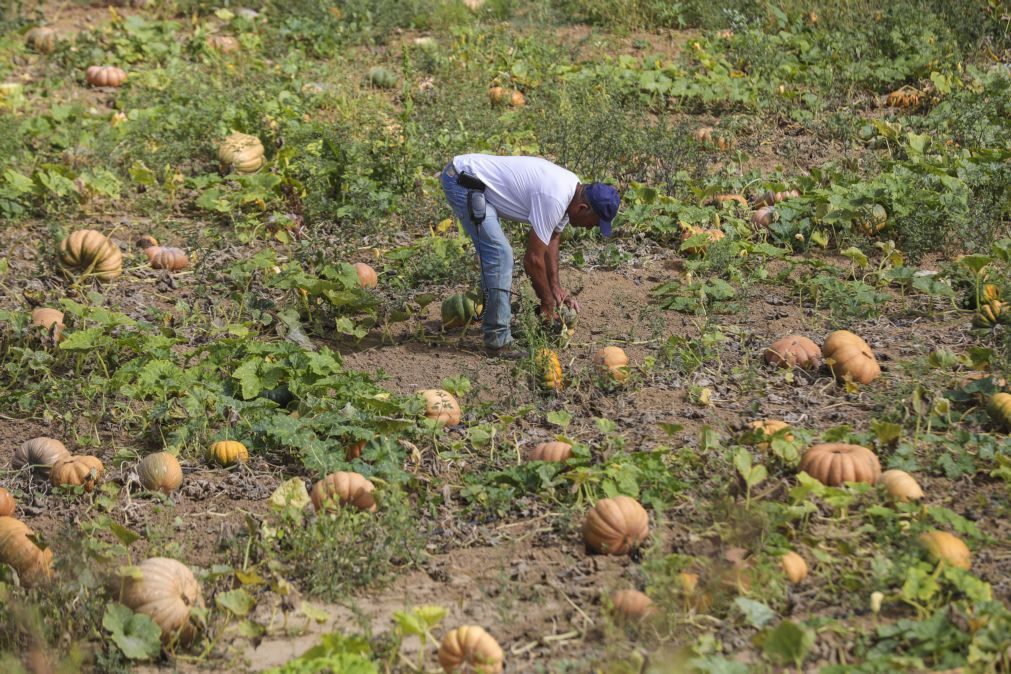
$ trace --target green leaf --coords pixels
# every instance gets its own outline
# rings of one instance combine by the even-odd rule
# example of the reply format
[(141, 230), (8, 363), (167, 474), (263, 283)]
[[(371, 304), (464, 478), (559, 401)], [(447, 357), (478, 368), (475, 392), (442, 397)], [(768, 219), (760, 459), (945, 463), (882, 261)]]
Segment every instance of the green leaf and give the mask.
[(813, 630), (785, 619), (775, 628), (764, 635), (762, 646), (763, 651), (766, 656), (781, 664), (792, 664), (799, 668), (814, 642), (815, 634)]
[(867, 257), (860, 249), (852, 246), (840, 252), (842, 255), (846, 257), (859, 268), (865, 268), (869, 265), (869, 261)]
[(982, 270), (984, 268), (994, 260), (991, 256), (978, 255), (965, 255), (958, 258), (958, 263), (968, 269), (975, 274), (979, 274)]
[(215, 598), (215, 602), (219, 607), (227, 610), (237, 617), (245, 617), (256, 605), (256, 600), (243, 589), (239, 588), (227, 592), (219, 593)]
[(125, 527), (115, 522), (110, 522), (109, 527), (110, 532), (113, 533), (126, 547), (142, 537), (140, 535)]
[(666, 422), (658, 422), (658, 426), (669, 436), (673, 436), (681, 432), (685, 428), (682, 424)]
[(822, 248), (827, 248), (829, 243), (829, 239), (827, 234), (820, 230), (815, 230), (811, 232), (810, 237), (811, 241), (816, 244)]
[(103, 328), (99, 327), (94, 327), (76, 331), (68, 335), (60, 344), (60, 349), (68, 351), (83, 351), (92, 349), (99, 343), (103, 335)]
[(559, 410), (555, 411), (547, 412), (546, 418), (549, 423), (565, 428), (571, 423), (573, 417), (570, 413), (564, 410)]
[(746, 597), (738, 597), (733, 601), (737, 607), (744, 615), (749, 624), (754, 627), (759, 628), (763, 627), (775, 617), (775, 613), (769, 606), (764, 603), (750, 599)]
[(412, 612), (398, 611), (394, 613), (394, 619), (400, 632), (407, 635), (424, 636), (426, 633), (426, 627), (423, 621)]
[(290, 508), (294, 508), (300, 510), (306, 507), (311, 501), (310, 497), (303, 481), (301, 478), (293, 478), (284, 482), (276, 488), (269, 499), (270, 506), (276, 510), (284, 510)]
[(161, 649), (161, 631), (158, 625), (147, 615), (135, 613), (125, 606), (118, 603), (109, 603), (106, 607), (102, 623), (103, 627), (110, 632), (112, 640), (124, 655), (131, 660), (147, 660), (158, 656)]

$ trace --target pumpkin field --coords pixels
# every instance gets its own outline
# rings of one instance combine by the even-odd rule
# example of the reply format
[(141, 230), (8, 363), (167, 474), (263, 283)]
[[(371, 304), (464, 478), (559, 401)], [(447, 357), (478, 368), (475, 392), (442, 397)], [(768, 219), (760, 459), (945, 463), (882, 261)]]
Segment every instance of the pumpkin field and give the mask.
[[(1011, 674), (1011, 106), (1011, 6), (1002, 0), (139, 0), (7, 0), (0, 16), (0, 673), (142, 672), (675, 674), (964, 672)], [(530, 225), (506, 223), (517, 261), (511, 297), (518, 358), (491, 356), (482, 346), (478, 260), (439, 183), (446, 162), (463, 153), (541, 156), (622, 195), (612, 237), (571, 225), (562, 231), (560, 277), (581, 306), (545, 321), (521, 260)]]

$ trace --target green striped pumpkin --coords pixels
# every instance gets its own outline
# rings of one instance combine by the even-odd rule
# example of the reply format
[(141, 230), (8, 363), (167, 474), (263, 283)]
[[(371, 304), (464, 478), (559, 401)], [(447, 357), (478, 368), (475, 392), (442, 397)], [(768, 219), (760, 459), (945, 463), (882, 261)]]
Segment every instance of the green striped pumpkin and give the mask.
[(442, 302), (441, 313), (443, 327), (448, 328), (463, 327), (476, 319), (482, 308), (480, 300), (471, 293), (459, 293), (451, 296)]

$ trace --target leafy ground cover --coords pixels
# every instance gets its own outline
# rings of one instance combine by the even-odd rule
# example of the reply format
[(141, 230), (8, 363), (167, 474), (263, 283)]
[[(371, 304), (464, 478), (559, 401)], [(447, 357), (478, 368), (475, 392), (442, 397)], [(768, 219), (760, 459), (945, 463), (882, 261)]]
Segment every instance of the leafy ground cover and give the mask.
[[(1011, 49), (1008, 8), (997, 0), (864, 2), (675, 2), (375, 0), (216, 3), (194, 0), (114, 6), (77, 0), (66, 3), (17, 2), (0, 10), (0, 480), (54, 562), (51, 579), (33, 584), (0, 564), (0, 663), (4, 671), (438, 672), (438, 641), (459, 625), (481, 625), (499, 642), (512, 672), (1009, 671), (1011, 664), (1010, 420), (994, 407), (1011, 368), (1006, 305), (1011, 248)], [(566, 230), (562, 274), (584, 308), (570, 335), (538, 323), (528, 283), (517, 280), (516, 315), (528, 358), (517, 362), (486, 359), (477, 328), (443, 329), (439, 304), (477, 280), (473, 251), (442, 198), (436, 174), (450, 157), (468, 151), (544, 155), (588, 178), (612, 180), (624, 195), (615, 238)], [(191, 613), (200, 634), (190, 643), (168, 640), (151, 618), (124, 605), (123, 584), (152, 556), (180, 560), (196, 575), (205, 604)], [(873, 383), (836, 382), (831, 369), (774, 369), (763, 358), (772, 341), (797, 332), (819, 343), (840, 328), (864, 337), (884, 371)], [(919, 501), (897, 501), (879, 484), (824, 485), (798, 469), (805, 449), (826, 441), (859, 444), (876, 452), (882, 468), (908, 471), (924, 490)], [(636, 498), (650, 514), (650, 536), (630, 555), (591, 555), (582, 541), (583, 517), (600, 500), (622, 495)], [(52, 486), (44, 474), (14, 467), (15, 449), (37, 435), (60, 438), (73, 454), (94, 454), (106, 467), (95, 489)], [(84, 227), (107, 234), (123, 255), (123, 274), (108, 283), (60, 266), (60, 241)], [(313, 512), (307, 489), (333, 471), (355, 471), (375, 484), (376, 511)], [(219, 166), (218, 143), (233, 131), (256, 136), (265, 148), (265, 166), (247, 175)], [(184, 482), (168, 496), (143, 487), (139, 459), (163, 450), (180, 459)], [(933, 530), (956, 534), (972, 551), (969, 569), (931, 557), (918, 538)], [(417, 390), (449, 390), (464, 408), (461, 422), (444, 428), (427, 418)], [(188, 269), (154, 269), (135, 241), (144, 234), (188, 252)], [(611, 592), (643, 590), (655, 608), (643, 621), (618, 618)], [(604, 345), (624, 348), (631, 363), (622, 383), (601, 375), (591, 358)], [(207, 448), (218, 440), (241, 440), (250, 460), (229, 468), (208, 460)], [(89, 86), (84, 71), (108, 63), (127, 72), (121, 88)], [(552, 439), (573, 445), (565, 463), (526, 460), (535, 445)], [(558, 353), (565, 385), (545, 391), (541, 348)], [(30, 324), (39, 306), (64, 312), (61, 334)], [(808, 577), (791, 583), (780, 559), (791, 550), (807, 561)], [(352, 263), (369, 263), (379, 274), (377, 288), (362, 288)], [(790, 428), (762, 438), (748, 423), (782, 419)], [(523, 105), (492, 102), (492, 87), (520, 93)], [(51, 48), (28, 33), (40, 25), (56, 30)]]

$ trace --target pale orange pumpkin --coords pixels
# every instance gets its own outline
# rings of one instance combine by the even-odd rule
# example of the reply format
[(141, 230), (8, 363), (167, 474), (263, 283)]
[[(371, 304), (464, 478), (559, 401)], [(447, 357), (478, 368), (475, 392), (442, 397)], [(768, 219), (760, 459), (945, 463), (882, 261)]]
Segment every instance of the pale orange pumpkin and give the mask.
[(167, 452), (157, 452), (144, 457), (137, 466), (137, 471), (140, 481), (144, 488), (153, 491), (160, 491), (167, 494), (178, 488), (182, 484), (183, 476), (181, 467), (176, 457)]
[(728, 193), (726, 194), (717, 194), (707, 199), (705, 203), (708, 205), (723, 205), (729, 203), (737, 203), (745, 207), (749, 206), (748, 201), (741, 194)]
[(249, 451), (243, 443), (236, 441), (219, 441), (212, 444), (208, 451), (208, 458), (222, 466), (230, 466), (237, 463), (244, 463), (248, 461), (249, 457)]
[[(781, 420), (770, 419), (766, 420), (756, 420), (748, 423), (747, 426), (758, 441), (754, 445), (759, 449), (768, 449), (770, 446), (768, 439), (779, 432), (789, 428), (789, 424)], [(785, 433), (783, 437), (788, 441), (792, 441), (795, 437), (789, 433)]]
[(158, 240), (153, 236), (149, 234), (143, 234), (135, 242), (136, 247), (146, 252), (147, 249), (159, 246)]
[(794, 584), (799, 584), (808, 576), (808, 566), (803, 557), (793, 551), (789, 551), (782, 555), (780, 562), (783, 570), (790, 582)]
[(116, 88), (121, 86), (127, 80), (127, 75), (125, 71), (115, 66), (99, 66), (90, 66), (86, 71), (86, 81), (93, 86), (100, 87), (109, 87)]
[(893, 498), (899, 501), (916, 501), (922, 499), (924, 494), (921, 488), (913, 476), (903, 470), (892, 469), (882, 473), (878, 481), (879, 484), (883, 485), (888, 494)]
[(439, 663), (447, 674), (501, 674), (504, 666), (504, 654), (497, 641), (480, 626), (466, 625), (452, 630), (443, 637), (438, 652)]
[(16, 508), (16, 501), (13, 496), (7, 489), (0, 487), (0, 516), (13, 516)]
[(31, 325), (41, 327), (53, 336), (56, 341), (61, 341), (65, 326), (63, 322), (64, 316), (63, 312), (50, 308), (39, 307), (33, 310), (31, 314)]
[(317, 512), (335, 504), (350, 505), (360, 510), (374, 512), (378, 509), (374, 499), (374, 484), (359, 473), (340, 471), (328, 475), (316, 483), (311, 490), (311, 498), (314, 508)]
[(729, 139), (720, 135), (716, 135), (714, 127), (701, 127), (694, 132), (693, 136), (695, 140), (703, 144), (713, 146), (722, 151), (730, 150), (731, 144)]
[(834, 376), (841, 381), (848, 380), (862, 384), (869, 384), (881, 375), (881, 371), (873, 352), (865, 341), (854, 333), (844, 330), (840, 330), (830, 334), (822, 347), (822, 353)]
[(624, 589), (613, 592), (610, 597), (612, 608), (617, 619), (624, 621), (638, 621), (655, 614), (655, 607), (652, 601), (645, 593), (631, 589)]
[(509, 91), (503, 87), (499, 86), (493, 86), (488, 91), (489, 99), (492, 105), (499, 105), (507, 102), (509, 95)]
[(439, 389), (429, 389), (418, 392), (425, 401), (426, 409), (425, 416), (436, 421), (441, 425), (455, 425), (461, 422), (461, 410), (455, 398), (445, 390)]
[(531, 451), (529, 455), (529, 461), (536, 461), (563, 462), (572, 457), (572, 445), (566, 442), (558, 441), (551, 441), (538, 444)]
[(122, 603), (134, 611), (149, 616), (161, 629), (163, 643), (175, 641), (183, 645), (190, 644), (200, 631), (198, 618), (193, 612), (193, 608), (202, 609), (204, 605), (200, 585), (187, 566), (174, 559), (155, 557), (144, 560), (137, 567), (122, 575)]
[(219, 168), (222, 174), (227, 174), (233, 171), (238, 174), (252, 174), (259, 170), (265, 163), (264, 148), (262, 143), (258, 137), (238, 132), (233, 132), (218, 145)]
[(90, 492), (101, 478), (104, 471), (104, 465), (97, 457), (86, 455), (72, 455), (60, 459), (54, 463), (50, 471), (50, 481), (55, 486), (82, 486), (86, 492)]
[(26, 41), (29, 46), (36, 51), (41, 53), (48, 54), (55, 50), (59, 37), (57, 31), (52, 28), (45, 26), (38, 26), (29, 30), (25, 35)]
[(359, 262), (353, 265), (358, 277), (359, 286), (363, 288), (376, 288), (378, 284), (378, 276), (374, 269), (368, 264)]
[(7, 564), (16, 571), (22, 584), (28, 587), (39, 584), (51, 577), (51, 566), (53, 554), (51, 548), (41, 549), (33, 539), (35, 532), (22, 522), (12, 517), (0, 516), (0, 564)]
[(764, 206), (759, 208), (752, 213), (751, 220), (752, 224), (758, 227), (768, 227), (777, 220), (778, 214), (774, 206)]
[(943, 562), (952, 566), (966, 570), (971, 569), (971, 552), (963, 541), (950, 533), (936, 530), (921, 533), (918, 540), (932, 558), (939, 562)]
[(102, 233), (91, 229), (76, 230), (63, 240), (60, 245), (60, 258), (63, 265), (80, 273), (89, 273), (102, 281), (109, 281), (119, 276), (122, 271), (122, 254), (119, 248)]
[(585, 542), (589, 548), (597, 552), (614, 555), (623, 555), (637, 547), (647, 538), (649, 531), (648, 513), (635, 499), (622, 495), (616, 497), (601, 499), (587, 515), (582, 529)]
[(847, 482), (863, 482), (875, 485), (881, 474), (880, 464), (877, 456), (870, 450), (862, 446), (842, 443), (827, 443), (813, 446), (806, 451), (800, 461), (799, 470), (806, 472), (812, 477), (829, 486), (839, 486)]
[(784, 368), (799, 367), (803, 369), (817, 369), (822, 363), (822, 350), (810, 339), (801, 335), (789, 335), (778, 340), (765, 350), (764, 357), (766, 363)]
[(145, 249), (145, 253), (148, 257), (152, 268), (157, 269), (162, 269), (170, 271), (176, 271), (184, 269), (189, 266), (189, 260), (187, 254), (181, 249), (176, 247), (158, 246)]
[[(710, 229), (693, 226), (681, 227), (680, 237), (682, 244), (683, 251), (690, 255), (700, 255), (704, 253), (710, 244), (723, 240), (726, 234), (721, 230), (717, 229)], [(704, 235), (707, 242), (697, 245), (690, 245), (684, 248), (684, 243), (698, 235)]]
[(37, 437), (24, 442), (15, 450), (12, 462), (12, 468), (19, 469), (26, 466), (30, 466), (39, 471), (46, 472), (59, 460), (71, 455), (64, 444), (58, 440), (46, 437)]
[(592, 360), (599, 376), (611, 379), (616, 382), (622, 382), (626, 380), (629, 375), (629, 371), (628, 367), (629, 361), (628, 357), (621, 347), (612, 346), (608, 346), (599, 350), (593, 355)]

